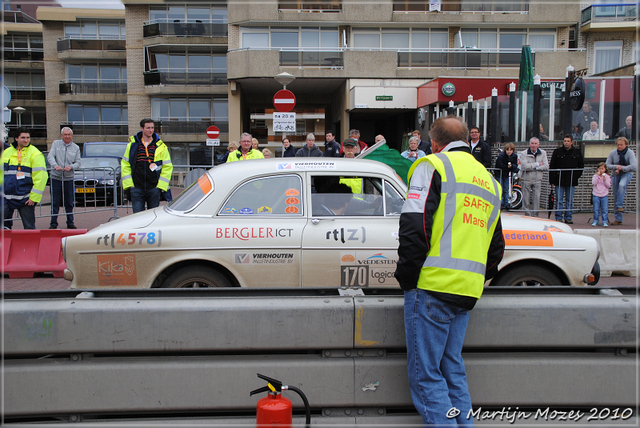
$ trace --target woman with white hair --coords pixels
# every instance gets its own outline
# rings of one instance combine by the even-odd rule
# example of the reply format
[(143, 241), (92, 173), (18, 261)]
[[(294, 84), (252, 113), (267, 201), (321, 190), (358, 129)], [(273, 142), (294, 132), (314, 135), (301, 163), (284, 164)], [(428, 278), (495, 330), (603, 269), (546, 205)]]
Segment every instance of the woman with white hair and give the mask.
[(427, 155), (424, 152), (418, 148), (420, 141), (418, 137), (412, 136), (409, 140), (409, 149), (401, 153), (403, 157), (413, 162), (418, 159)]

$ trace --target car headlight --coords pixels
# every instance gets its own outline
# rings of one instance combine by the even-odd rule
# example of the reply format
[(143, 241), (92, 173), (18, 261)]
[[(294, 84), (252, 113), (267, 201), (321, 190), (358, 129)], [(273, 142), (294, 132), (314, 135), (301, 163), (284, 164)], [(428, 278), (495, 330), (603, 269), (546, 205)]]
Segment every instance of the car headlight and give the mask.
[(105, 180), (100, 180), (98, 184), (101, 185), (113, 186), (115, 182), (113, 179), (107, 179)]

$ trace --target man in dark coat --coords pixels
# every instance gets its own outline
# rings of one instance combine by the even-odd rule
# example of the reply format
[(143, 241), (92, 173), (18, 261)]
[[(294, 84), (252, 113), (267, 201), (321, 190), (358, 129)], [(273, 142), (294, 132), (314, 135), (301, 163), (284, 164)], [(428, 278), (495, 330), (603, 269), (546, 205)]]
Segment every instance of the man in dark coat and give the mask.
[(472, 127), (470, 130), (470, 139), (471, 151), (476, 160), (482, 164), (488, 169), (492, 167), (491, 156), (491, 149), (489, 145), (481, 138), (479, 128), (477, 127)]
[(572, 213), (574, 192), (584, 168), (584, 163), (581, 151), (577, 148), (573, 147), (573, 140), (572, 135), (568, 134), (563, 137), (563, 146), (554, 150), (549, 167), (549, 180), (551, 185), (555, 187), (556, 192), (557, 210), (555, 214), (556, 221), (563, 221), (568, 224), (572, 224)]

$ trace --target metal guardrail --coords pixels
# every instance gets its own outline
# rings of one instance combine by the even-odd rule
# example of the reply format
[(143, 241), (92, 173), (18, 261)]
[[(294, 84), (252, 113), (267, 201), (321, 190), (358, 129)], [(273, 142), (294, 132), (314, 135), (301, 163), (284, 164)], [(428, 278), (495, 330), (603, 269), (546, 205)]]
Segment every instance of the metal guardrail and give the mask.
[[(4, 294), (4, 410), (5, 422), (54, 421), (103, 422), (116, 416), (132, 422), (168, 418), (174, 423), (198, 419), (209, 423), (252, 422), (257, 397), (249, 397), (249, 391), (258, 386), (257, 371), (301, 388), (309, 398), (316, 423), (336, 423), (346, 417), (348, 423), (396, 423), (403, 420), (419, 423), (409, 395), (405, 354), (402, 291), (385, 289), (343, 290), (332, 288), (291, 290), (229, 289), (187, 290), (70, 291)], [(519, 406), (520, 410), (574, 409), (590, 416), (590, 409), (606, 407), (634, 415), (636, 382), (638, 370), (635, 358), (637, 299), (618, 290), (577, 287), (546, 287), (542, 290), (489, 288), (470, 315), (464, 353), (474, 410)], [(302, 402), (289, 396), (298, 408)]]

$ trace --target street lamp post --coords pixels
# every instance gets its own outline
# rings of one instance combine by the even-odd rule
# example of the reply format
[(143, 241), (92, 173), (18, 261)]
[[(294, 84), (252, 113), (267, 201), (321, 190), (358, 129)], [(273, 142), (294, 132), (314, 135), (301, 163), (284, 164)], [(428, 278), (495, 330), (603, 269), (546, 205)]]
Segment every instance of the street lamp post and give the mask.
[(18, 127), (21, 127), (21, 115), (27, 110), (19, 106), (17, 108), (16, 106), (13, 110), (18, 116)]

